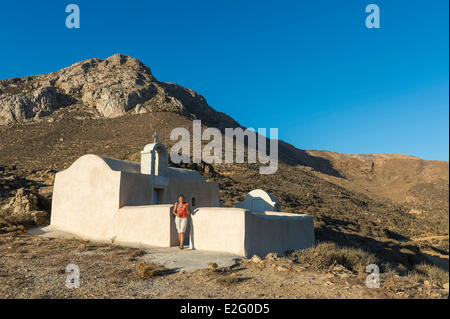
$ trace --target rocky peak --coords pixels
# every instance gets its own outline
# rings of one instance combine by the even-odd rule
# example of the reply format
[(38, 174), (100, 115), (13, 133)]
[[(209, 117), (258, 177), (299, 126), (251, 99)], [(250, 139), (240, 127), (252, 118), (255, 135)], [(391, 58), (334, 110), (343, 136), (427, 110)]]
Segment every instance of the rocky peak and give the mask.
[(101, 117), (109, 118), (123, 115), (130, 112), (141, 113), (163, 111), (180, 113), (193, 118), (201, 118), (220, 127), (227, 125), (237, 126), (236, 122), (224, 114), (215, 111), (207, 104), (205, 99), (194, 91), (180, 86), (176, 84), (159, 81), (152, 75), (150, 68), (134, 58), (120, 54), (116, 54), (104, 60), (97, 58), (81, 61), (59, 71), (47, 74), (21, 78), (9, 79), (0, 81), (0, 126), (44, 117), (50, 115), (56, 110), (74, 105), (84, 108)]

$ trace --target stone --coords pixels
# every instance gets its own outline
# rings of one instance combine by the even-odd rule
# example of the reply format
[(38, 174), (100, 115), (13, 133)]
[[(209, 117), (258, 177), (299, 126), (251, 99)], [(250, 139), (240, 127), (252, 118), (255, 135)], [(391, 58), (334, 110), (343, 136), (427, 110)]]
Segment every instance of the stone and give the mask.
[(32, 216), (34, 221), (37, 226), (42, 226), (48, 224), (48, 213), (44, 211), (35, 211), (31, 214)]
[(142, 104), (137, 104), (135, 107), (135, 113), (138, 114), (139, 114), (139, 113), (142, 108)]
[(214, 270), (218, 268), (218, 264), (214, 262), (209, 262), (208, 265), (210, 268)]
[(262, 261), (262, 260), (259, 256), (255, 255), (254, 254), (250, 260), (251, 262), (256, 263), (261, 263)]
[(279, 259), (278, 258), (278, 254), (276, 253), (268, 253), (265, 258), (265, 259), (270, 261), (275, 260)]
[(447, 282), (448, 283), (444, 283), (442, 287), (444, 288), (442, 289), (449, 290), (449, 283)]
[(135, 114), (143, 114), (148, 113), (148, 110), (141, 104), (137, 104), (135, 108)]
[(289, 268), (288, 268), (284, 266), (279, 266), (278, 265), (277, 270), (281, 272), (285, 272), (289, 271)]
[[(43, 110), (49, 111), (58, 107), (64, 107), (66, 104), (64, 99), (59, 99), (56, 87), (51, 86), (47, 86), (43, 83), (40, 87), (34, 90), (28, 88), (26, 77), (23, 81), (23, 84), (26, 89), (20, 90), (14, 94), (4, 94), (0, 95), (0, 124), (7, 124), (28, 118), (39, 118), (39, 117)], [(0, 86), (6, 86), (8, 90), (10, 80), (0, 81)]]
[(12, 214), (15, 215), (20, 215), (22, 213), (23, 209), (21, 206), (15, 206), (13, 209)]

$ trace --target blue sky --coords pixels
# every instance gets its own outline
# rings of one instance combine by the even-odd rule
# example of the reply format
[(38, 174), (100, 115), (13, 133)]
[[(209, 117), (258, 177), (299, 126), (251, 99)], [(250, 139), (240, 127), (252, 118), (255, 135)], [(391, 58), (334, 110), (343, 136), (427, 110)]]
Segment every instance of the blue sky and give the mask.
[[(247, 127), (278, 127), (280, 138), (302, 149), (322, 149), (346, 153), (403, 153), (436, 160), (449, 160), (449, 83), (448, 0), (403, 0), (387, 1), (371, 0), (263, 1), (212, 0), (172, 1), (135, 0), (119, 1), (9, 1), (0, 3), (0, 24), (2, 39), (0, 43), (0, 79), (52, 72), (81, 60), (96, 57), (105, 58), (116, 53), (126, 54), (137, 58), (150, 67), (159, 80), (179, 83), (204, 95), (211, 106), (228, 114)], [(380, 6), (381, 29), (365, 28), (365, 8), (370, 2)], [(65, 7), (71, 3), (79, 5), (81, 12), (81, 29), (67, 29)]]

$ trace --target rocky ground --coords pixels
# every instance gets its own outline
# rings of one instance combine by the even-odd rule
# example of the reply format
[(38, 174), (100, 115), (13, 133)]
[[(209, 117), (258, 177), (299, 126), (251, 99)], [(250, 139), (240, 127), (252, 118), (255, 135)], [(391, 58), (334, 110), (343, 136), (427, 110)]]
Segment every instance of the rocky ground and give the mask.
[[(419, 282), (412, 276), (400, 276), (394, 273), (381, 274), (380, 288), (367, 288), (365, 283), (368, 273), (351, 271), (342, 265), (319, 266), (293, 257), (278, 257), (272, 254), (263, 259), (255, 257), (249, 260), (237, 260), (234, 266), (216, 269), (214, 264), (205, 265), (205, 269), (189, 272), (184, 271), (176, 272), (150, 264), (151, 256), (146, 256), (145, 249), (128, 248), (110, 244), (101, 244), (77, 240), (44, 238), (18, 232), (13, 232), (0, 235), (0, 296), (7, 298), (448, 298), (448, 285), (442, 285), (432, 281)], [(76, 264), (80, 270), (80, 288), (66, 288), (66, 268), (68, 264)], [(145, 260), (146, 272), (142, 270), (141, 260)]]
[(47, 225), (50, 220), (51, 196), (53, 188), (54, 176), (56, 171), (50, 170), (39, 171), (39, 172), (34, 171), (25, 178), (18, 176), (14, 166), (8, 167), (0, 167), (0, 205), (0, 233), (13, 231), (38, 226)]

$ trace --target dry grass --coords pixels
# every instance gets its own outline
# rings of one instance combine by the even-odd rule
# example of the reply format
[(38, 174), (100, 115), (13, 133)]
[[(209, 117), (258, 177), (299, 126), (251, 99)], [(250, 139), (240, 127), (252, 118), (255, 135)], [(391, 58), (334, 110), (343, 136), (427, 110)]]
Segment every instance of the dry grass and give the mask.
[(359, 272), (363, 271), (367, 265), (377, 263), (377, 258), (373, 255), (368, 253), (360, 249), (344, 247), (341, 247), (333, 243), (327, 242), (317, 243), (317, 246), (304, 250), (294, 251), (289, 256), (290, 258), (294, 258), (297, 262), (314, 266), (318, 268), (325, 268), (334, 265), (341, 265), (353, 272)]
[(137, 259), (138, 258), (144, 255), (145, 255), (145, 250), (141, 249), (138, 249), (134, 251), (133, 250), (128, 260), (131, 261), (136, 261)]
[(432, 282), (440, 284), (449, 283), (449, 273), (435, 265), (425, 263), (421, 263), (415, 267), (416, 268), (407, 275), (411, 276), (415, 281), (420, 281), (422, 282), (426, 280), (432, 281)]
[(218, 268), (218, 267), (217, 263), (213, 262), (209, 262), (208, 265), (210, 268), (214, 270)]
[(226, 276), (222, 276), (218, 278), (217, 277), (216, 282), (219, 284), (225, 286), (231, 286), (240, 282), (241, 280), (241, 279), (237, 277)]
[(136, 268), (138, 275), (143, 278), (150, 278), (159, 275), (163, 274), (166, 269), (160, 266), (150, 263), (139, 262), (138, 264), (137, 262)]

